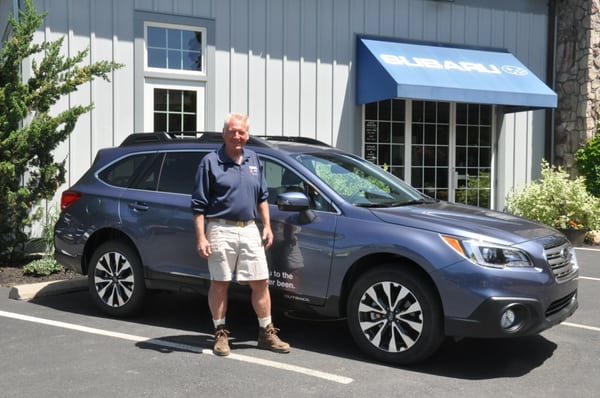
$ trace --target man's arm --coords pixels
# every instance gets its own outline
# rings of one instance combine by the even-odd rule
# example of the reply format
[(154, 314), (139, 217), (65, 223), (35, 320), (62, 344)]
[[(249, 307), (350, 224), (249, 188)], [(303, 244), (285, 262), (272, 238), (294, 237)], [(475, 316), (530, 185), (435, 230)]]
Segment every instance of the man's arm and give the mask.
[(265, 201), (259, 202), (258, 207), (259, 214), (263, 227), (262, 238), (265, 248), (269, 248), (273, 242), (273, 235), (270, 224), (269, 207), (268, 203), (265, 199)]
[(194, 221), (197, 240), (197, 251), (202, 257), (207, 258), (212, 252), (211, 246), (205, 235), (205, 219), (204, 214), (196, 213), (194, 216)]

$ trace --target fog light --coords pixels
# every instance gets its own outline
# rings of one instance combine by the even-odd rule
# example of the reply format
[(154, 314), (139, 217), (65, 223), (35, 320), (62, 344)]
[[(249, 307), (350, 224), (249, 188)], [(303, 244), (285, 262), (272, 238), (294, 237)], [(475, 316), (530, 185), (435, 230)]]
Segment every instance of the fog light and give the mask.
[(516, 315), (514, 311), (512, 309), (508, 309), (502, 313), (500, 320), (500, 324), (503, 329), (509, 329), (513, 327), (514, 327), (516, 319)]

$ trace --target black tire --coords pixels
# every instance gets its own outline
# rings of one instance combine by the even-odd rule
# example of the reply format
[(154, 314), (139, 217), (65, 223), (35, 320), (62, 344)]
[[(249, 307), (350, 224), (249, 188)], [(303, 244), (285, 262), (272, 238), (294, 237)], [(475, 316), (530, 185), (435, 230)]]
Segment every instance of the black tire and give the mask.
[(107, 242), (98, 247), (91, 257), (88, 272), (88, 286), (93, 302), (105, 313), (111, 316), (120, 317), (132, 315), (141, 309), (146, 291), (144, 277), (140, 259), (135, 251), (128, 245), (118, 242)]
[(347, 304), (347, 321), (352, 337), (361, 350), (379, 361), (400, 365), (408, 365), (423, 361), (437, 351), (444, 338), (443, 327), (443, 315), (440, 302), (431, 285), (426, 279), (398, 266), (385, 266), (369, 272), (359, 278), (350, 291)]

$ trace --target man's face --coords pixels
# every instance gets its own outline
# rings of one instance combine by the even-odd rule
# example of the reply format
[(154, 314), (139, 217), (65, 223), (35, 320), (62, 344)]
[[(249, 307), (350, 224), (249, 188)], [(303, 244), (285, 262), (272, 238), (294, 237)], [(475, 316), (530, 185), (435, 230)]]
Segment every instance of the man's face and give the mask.
[(227, 129), (224, 133), (224, 140), (226, 147), (230, 149), (241, 150), (248, 140), (249, 139), (249, 135), (246, 123), (243, 120), (233, 119), (229, 121), (229, 125)]

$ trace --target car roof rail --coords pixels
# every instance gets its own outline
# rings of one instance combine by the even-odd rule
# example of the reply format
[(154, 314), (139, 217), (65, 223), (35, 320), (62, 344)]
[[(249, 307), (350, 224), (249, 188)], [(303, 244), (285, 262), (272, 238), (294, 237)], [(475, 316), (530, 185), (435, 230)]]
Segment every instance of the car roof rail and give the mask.
[[(201, 143), (223, 143), (223, 137), (221, 132), (202, 132), (178, 131), (176, 132), (155, 132), (133, 133), (126, 137), (120, 146), (127, 146), (154, 143), (172, 143), (186, 141), (193, 141)], [(270, 147), (273, 146), (263, 139), (253, 136), (251, 136), (247, 144), (260, 147)]]
[(331, 145), (316, 139), (307, 137), (297, 136), (283, 136), (268, 135), (260, 137), (268, 141), (289, 142), (308, 144), (322, 146), (331, 147)]

